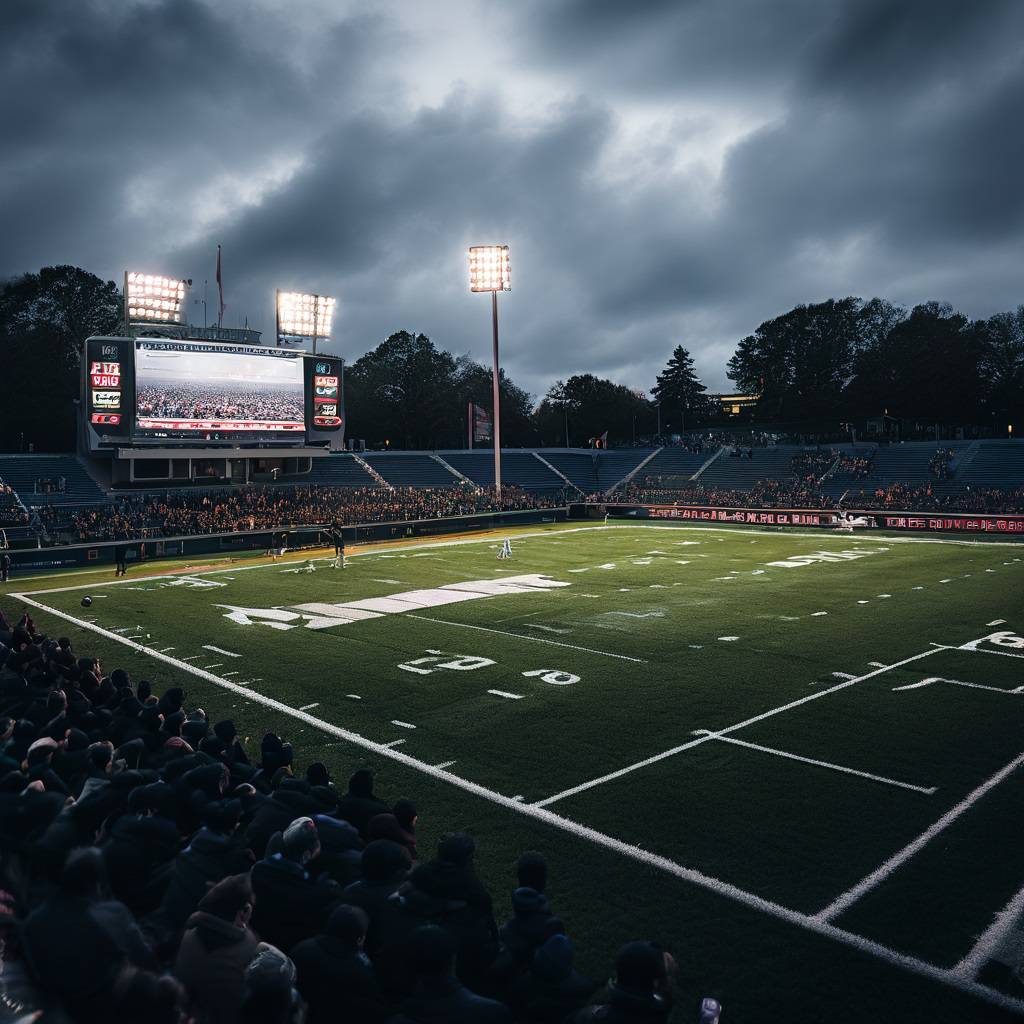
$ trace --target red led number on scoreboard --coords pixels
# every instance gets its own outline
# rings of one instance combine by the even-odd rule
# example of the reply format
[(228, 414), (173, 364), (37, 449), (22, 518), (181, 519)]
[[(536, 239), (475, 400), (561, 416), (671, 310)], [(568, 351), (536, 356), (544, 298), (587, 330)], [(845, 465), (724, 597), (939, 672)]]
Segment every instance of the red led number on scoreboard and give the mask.
[(90, 368), (90, 374), (94, 374), (120, 375), (120, 362), (92, 362)]

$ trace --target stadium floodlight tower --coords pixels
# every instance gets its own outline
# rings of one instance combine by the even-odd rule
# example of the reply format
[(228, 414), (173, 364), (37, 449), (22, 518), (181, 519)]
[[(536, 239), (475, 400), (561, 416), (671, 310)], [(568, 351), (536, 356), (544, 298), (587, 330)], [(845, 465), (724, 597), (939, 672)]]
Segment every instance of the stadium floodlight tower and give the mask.
[(493, 364), (493, 415), (492, 430), (494, 450), (494, 470), (496, 495), (500, 500), (501, 494), (499, 364), (499, 346), (497, 292), (511, 290), (509, 249), (508, 245), (470, 246), (468, 253), (471, 292), (490, 292), (492, 296)]
[(330, 338), (336, 302), (335, 298), (313, 294), (283, 291), (277, 289), (276, 294), (276, 322), (275, 347), (280, 347), (283, 339), (312, 338), (312, 352), (316, 355), (318, 339)]
[(124, 315), (126, 330), (134, 325), (182, 325), (186, 290), (191, 281), (171, 278), (126, 270), (124, 277)]

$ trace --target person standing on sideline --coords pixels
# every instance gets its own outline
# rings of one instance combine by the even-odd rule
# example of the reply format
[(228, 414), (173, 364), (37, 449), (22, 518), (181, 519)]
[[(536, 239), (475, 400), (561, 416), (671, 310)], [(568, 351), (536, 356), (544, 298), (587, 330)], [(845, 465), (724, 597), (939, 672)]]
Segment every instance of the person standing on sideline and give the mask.
[(10, 575), (11, 559), (9, 554), (5, 549), (0, 552), (0, 582), (5, 583), (9, 581)]
[(510, 538), (504, 538), (501, 549), (498, 555), (499, 559), (507, 559), (512, 557), (512, 547)]
[(116, 569), (115, 576), (120, 577), (126, 575), (126, 546), (123, 544), (118, 544), (115, 548)]

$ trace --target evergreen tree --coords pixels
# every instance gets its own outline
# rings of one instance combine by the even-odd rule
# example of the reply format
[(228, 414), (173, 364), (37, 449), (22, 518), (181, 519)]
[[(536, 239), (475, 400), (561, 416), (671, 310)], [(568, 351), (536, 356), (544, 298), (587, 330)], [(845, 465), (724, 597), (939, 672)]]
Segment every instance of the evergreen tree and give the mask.
[(652, 391), (654, 397), (668, 411), (670, 419), (677, 409), (683, 420), (682, 427), (693, 425), (708, 414), (710, 405), (705, 386), (696, 373), (693, 359), (687, 349), (677, 345), (664, 371), (657, 376), (657, 381)]

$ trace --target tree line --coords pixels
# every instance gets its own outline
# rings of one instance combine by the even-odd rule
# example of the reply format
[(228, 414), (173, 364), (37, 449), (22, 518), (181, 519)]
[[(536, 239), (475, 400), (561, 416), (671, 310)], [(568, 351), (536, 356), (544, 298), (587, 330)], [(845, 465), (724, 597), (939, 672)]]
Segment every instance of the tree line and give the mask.
[[(725, 370), (738, 392), (760, 397), (746, 416), (761, 425), (798, 424), (812, 431), (836, 431), (840, 424), (881, 417), (932, 424), (980, 426), (987, 433), (1002, 433), (1008, 423), (1024, 423), (1024, 307), (972, 321), (946, 303), (926, 302), (908, 309), (879, 298), (848, 297), (799, 306), (763, 323), (740, 341)], [(121, 295), (116, 285), (77, 267), (57, 265), (0, 283), (0, 354), (4, 368), (4, 399), (0, 404), (0, 448), (68, 451), (75, 443), (74, 401), (80, 393), (79, 359), (86, 336), (123, 332)], [(719, 402), (709, 397), (688, 349), (676, 344), (647, 393), (586, 372), (555, 382), (539, 402), (501, 371), (502, 441), (505, 446), (585, 446), (606, 436), (614, 446), (725, 422)], [(347, 434), (375, 446), (416, 449), (465, 447), (467, 437), (467, 407), (471, 402), (491, 411), (491, 367), (442, 349), (423, 333), (397, 331), (347, 367), (345, 382)]]

